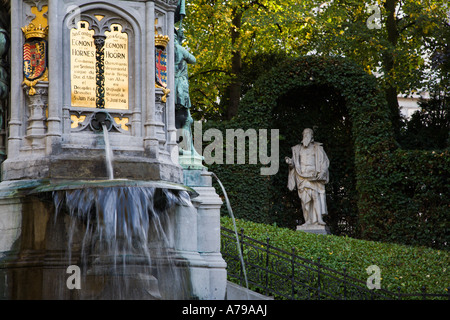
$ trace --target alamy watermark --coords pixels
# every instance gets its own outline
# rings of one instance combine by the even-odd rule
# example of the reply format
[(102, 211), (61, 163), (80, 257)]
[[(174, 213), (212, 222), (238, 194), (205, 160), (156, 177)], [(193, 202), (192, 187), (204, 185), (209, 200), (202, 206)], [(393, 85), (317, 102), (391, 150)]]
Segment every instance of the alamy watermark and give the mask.
[(376, 265), (372, 265), (368, 267), (367, 266), (366, 271), (369, 276), (366, 283), (367, 287), (371, 290), (376, 289), (381, 289), (381, 269)]
[[(65, 272), (70, 275), (66, 281), (66, 285), (69, 290), (75, 290), (73, 289), (81, 290), (81, 271), (79, 266), (75, 265), (70, 265)], [(366, 282), (368, 289), (372, 290), (377, 289), (381, 289), (381, 269), (376, 265), (371, 265), (365, 269), (369, 276)]]
[(370, 29), (381, 29), (381, 11), (379, 6), (377, 5), (369, 5), (367, 11), (370, 15), (366, 22), (367, 28)]
[(69, 290), (73, 290), (75, 289), (80, 290), (81, 288), (81, 271), (79, 266), (75, 265), (71, 265), (67, 268), (66, 273), (71, 275), (66, 279), (66, 285)]
[[(211, 128), (203, 132), (203, 126), (201, 122), (194, 122), (193, 127), (193, 141), (194, 147), (199, 154), (204, 157), (204, 162), (206, 165), (217, 164), (236, 164), (240, 165), (245, 164), (260, 164), (264, 166), (260, 168), (260, 175), (274, 175), (278, 173), (279, 167), (279, 129), (248, 129), (244, 131), (243, 129), (226, 129), (225, 134), (220, 130), (215, 128)], [(202, 147), (204, 142), (210, 142), (206, 147)], [(183, 134), (178, 132), (179, 136)]]

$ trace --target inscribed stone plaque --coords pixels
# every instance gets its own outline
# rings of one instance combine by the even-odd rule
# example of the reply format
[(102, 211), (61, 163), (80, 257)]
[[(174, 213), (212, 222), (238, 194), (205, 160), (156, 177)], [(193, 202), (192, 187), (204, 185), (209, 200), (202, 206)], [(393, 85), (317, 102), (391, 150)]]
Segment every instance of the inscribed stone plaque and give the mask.
[(71, 100), (72, 106), (81, 107), (87, 107), (96, 108), (96, 49), (93, 38), (94, 30), (89, 30), (89, 24), (84, 21), (79, 21), (77, 29), (71, 29), (70, 37), (71, 51)]
[[(96, 108), (96, 96), (97, 92), (96, 75), (96, 65), (98, 62), (96, 58), (96, 47), (94, 43), (94, 30), (89, 30), (89, 23), (85, 21), (79, 21), (77, 29), (71, 29), (70, 39), (71, 47), (71, 97), (72, 106), (77, 107), (83, 107)], [(104, 69), (104, 90), (105, 108), (114, 109), (120, 109), (124, 110), (128, 109), (129, 100), (128, 77), (129, 72), (128, 57), (128, 35), (122, 32), (122, 26), (118, 24), (112, 24), (109, 31), (105, 31), (104, 57), (103, 61)]]
[(122, 26), (118, 24), (113, 24), (110, 31), (105, 32), (106, 37), (104, 53), (105, 67), (105, 96), (106, 108), (121, 109), (128, 109), (128, 35), (121, 32)]

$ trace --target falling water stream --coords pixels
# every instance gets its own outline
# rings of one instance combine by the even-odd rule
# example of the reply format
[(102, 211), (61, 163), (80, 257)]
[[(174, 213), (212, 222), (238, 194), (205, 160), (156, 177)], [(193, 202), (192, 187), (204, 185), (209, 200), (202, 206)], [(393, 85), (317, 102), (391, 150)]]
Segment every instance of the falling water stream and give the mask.
[[(177, 299), (181, 297), (189, 297), (189, 287), (184, 269), (178, 268), (171, 255), (172, 248), (170, 213), (177, 206), (193, 206), (188, 192), (159, 186), (148, 186), (130, 185), (125, 182), (115, 184), (112, 162), (113, 158), (107, 127), (102, 123), (105, 144), (106, 162), (109, 180), (88, 183), (78, 186), (67, 185), (67, 188), (53, 190), (53, 200), (56, 211), (55, 219), (64, 212), (70, 219), (67, 227), (68, 243), (68, 259), (81, 265), (85, 270), (86, 282), (97, 289), (86, 295), (81, 295), (81, 299), (140, 299), (144, 298), (155, 299)], [(225, 188), (216, 175), (212, 173), (222, 189), (229, 214), (233, 222), (239, 256), (247, 290), (248, 283), (245, 265), (233, 212)]]
[(114, 179), (114, 175), (112, 163), (113, 159), (113, 155), (112, 150), (110, 145), (109, 136), (108, 130), (105, 124), (102, 124), (105, 146), (106, 162), (107, 170), (109, 179), (112, 180)]
[[(246, 288), (249, 289), (248, 281), (246, 272), (245, 263), (243, 258), (243, 254), (241, 248), (236, 224), (234, 215), (231, 207), (230, 202), (225, 189), (223, 185), (220, 180), (215, 173), (211, 173), (215, 178), (219, 184), (223, 192), (225, 198), (226, 204), (228, 211), (233, 223), (235, 235), (236, 237), (237, 248), (243, 272)], [(248, 290), (247, 292), (247, 300), (248, 298)]]
[(183, 262), (173, 255), (173, 232), (170, 215), (176, 206), (193, 207), (188, 192), (160, 182), (137, 183), (127, 180), (114, 180), (112, 161), (113, 157), (106, 125), (102, 124), (105, 144), (106, 164), (109, 180), (72, 183), (53, 190), (53, 202), (56, 209), (55, 221), (64, 213), (68, 241), (67, 254), (69, 262), (80, 265), (85, 272), (85, 286), (95, 287), (95, 290), (80, 290), (80, 298), (85, 299), (175, 299), (189, 297), (190, 293)]
[(172, 243), (170, 225), (170, 213), (176, 205), (191, 206), (190, 195), (185, 191), (149, 187), (127, 186), (104, 186), (100, 184), (87, 187), (53, 191), (53, 198), (57, 216), (64, 212), (69, 218), (68, 228), (68, 260), (80, 266), (86, 271), (86, 282), (102, 283), (98, 287), (96, 296), (81, 296), (88, 299), (172, 299), (177, 298), (176, 294), (189, 295), (183, 271), (176, 264), (171, 255)]

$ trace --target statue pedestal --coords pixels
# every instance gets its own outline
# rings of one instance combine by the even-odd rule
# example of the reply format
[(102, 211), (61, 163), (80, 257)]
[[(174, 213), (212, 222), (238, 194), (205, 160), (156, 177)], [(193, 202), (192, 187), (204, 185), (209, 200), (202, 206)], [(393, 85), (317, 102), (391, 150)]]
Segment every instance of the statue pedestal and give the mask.
[(176, 214), (175, 231), (175, 248), (176, 252), (188, 261), (192, 289), (192, 296), (202, 300), (221, 300), (225, 299), (227, 283), (227, 278), (226, 263), (221, 254), (220, 215), (220, 209), (222, 205), (222, 201), (212, 184), (212, 174), (205, 169), (186, 169), (183, 171), (184, 183), (196, 191), (199, 195), (192, 200), (196, 208), (179, 207)]
[(181, 150), (181, 152), (179, 156), (179, 163), (183, 169), (188, 170), (202, 170), (206, 167), (203, 166), (203, 157), (199, 155), (195, 152), (183, 150)]
[(318, 234), (322, 234), (324, 235), (331, 234), (328, 226), (324, 225), (326, 226), (319, 225), (313, 224), (315, 225), (298, 225), (296, 229), (297, 231), (301, 231), (309, 233)]

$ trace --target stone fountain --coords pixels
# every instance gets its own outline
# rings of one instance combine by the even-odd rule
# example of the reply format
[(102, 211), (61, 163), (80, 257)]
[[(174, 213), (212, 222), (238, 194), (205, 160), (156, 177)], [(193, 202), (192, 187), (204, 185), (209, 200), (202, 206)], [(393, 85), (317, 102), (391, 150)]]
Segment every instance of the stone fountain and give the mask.
[[(211, 175), (197, 160), (196, 166), (180, 166), (175, 119), (175, 24), (181, 22), (178, 0), (110, 0), (106, 1), (12, 0), (2, 2), (1, 12), (7, 13), (0, 21), (0, 35), (5, 34), (3, 48), (10, 48), (1, 57), (0, 77), (3, 81), (0, 93), (8, 89), (9, 94), (1, 94), (0, 149), (2, 165), (0, 189), (0, 299), (224, 299), (226, 288), (226, 265), (220, 253), (220, 208), (223, 203), (212, 186)], [(112, 159), (105, 156), (107, 148), (111, 149)]]

